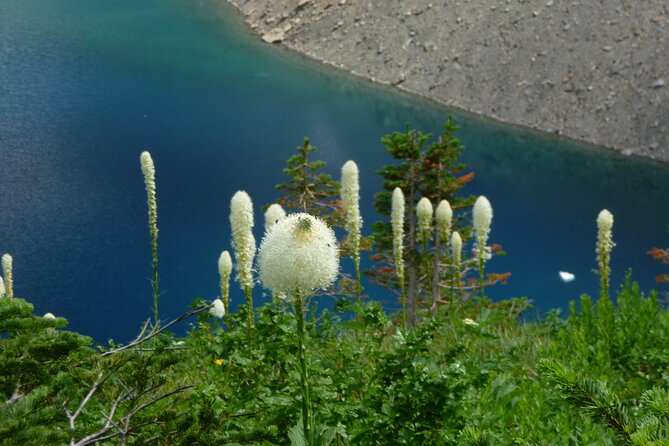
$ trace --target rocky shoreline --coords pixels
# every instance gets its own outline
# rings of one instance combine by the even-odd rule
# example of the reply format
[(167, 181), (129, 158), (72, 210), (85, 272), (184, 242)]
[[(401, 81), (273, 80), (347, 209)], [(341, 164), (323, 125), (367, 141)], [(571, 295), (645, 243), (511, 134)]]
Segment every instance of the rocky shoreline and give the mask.
[(627, 155), (638, 155), (669, 162), (669, 4), (664, 0), (576, 0), (464, 0), (456, 1), (414, 0), (227, 0), (244, 15), (249, 26), (268, 43), (279, 43), (315, 59), (377, 82), (393, 85), (400, 89), (433, 99), (439, 102), (501, 121), (525, 126), (609, 147)]

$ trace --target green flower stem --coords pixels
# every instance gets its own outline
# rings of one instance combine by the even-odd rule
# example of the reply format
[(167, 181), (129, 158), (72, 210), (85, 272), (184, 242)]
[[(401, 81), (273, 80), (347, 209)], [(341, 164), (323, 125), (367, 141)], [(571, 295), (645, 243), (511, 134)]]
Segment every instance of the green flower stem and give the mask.
[(299, 362), (301, 382), (302, 404), (303, 431), (306, 444), (310, 444), (310, 435), (312, 420), (312, 412), (310, 396), (309, 381), (306, 353), (305, 338), (304, 304), (299, 289), (295, 294), (294, 310), (297, 318), (297, 329), (299, 353)]
[(151, 226), (152, 250), (153, 276), (152, 284), (153, 286), (153, 306), (154, 318), (155, 326), (158, 326), (159, 322), (158, 303), (159, 288), (158, 275), (158, 264), (157, 241), (157, 228)]
[(403, 274), (399, 276), (399, 282), (401, 293), (400, 299), (402, 308), (402, 325), (405, 330), (407, 327), (407, 317), (406, 300), (405, 283), (404, 276)]
[(249, 287), (244, 287), (244, 293), (246, 298), (247, 310), (247, 335), (250, 343), (253, 337), (254, 315), (254, 309), (252, 295), (252, 289)]
[(356, 288), (355, 292), (356, 294), (356, 298), (358, 302), (359, 303), (361, 299), (361, 294), (362, 288), (361, 283), (360, 260), (360, 256), (358, 252), (356, 255), (355, 253), (353, 260), (354, 260), (356, 280)]
[(454, 265), (454, 281), (457, 285), (457, 294), (458, 300), (461, 304), (463, 300), (460, 276), (460, 269), (459, 265)]
[(481, 243), (479, 245), (479, 277), (480, 295), (481, 299), (485, 299), (484, 287), (485, 285), (485, 274), (484, 270), (485, 262), (485, 245)]

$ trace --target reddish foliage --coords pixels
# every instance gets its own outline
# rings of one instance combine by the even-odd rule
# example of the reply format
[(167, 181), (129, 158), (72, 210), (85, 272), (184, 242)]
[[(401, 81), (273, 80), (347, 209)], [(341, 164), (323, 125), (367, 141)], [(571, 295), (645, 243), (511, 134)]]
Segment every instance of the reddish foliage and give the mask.
[(459, 177), (458, 177), (456, 181), (461, 184), (464, 185), (472, 181), (475, 175), (475, 173), (473, 172), (471, 172)]
[(508, 279), (509, 279), (511, 275), (510, 271), (505, 273), (492, 273), (488, 274), (488, 279), (492, 285), (499, 283), (506, 284)]
[[(669, 265), (669, 250), (665, 249), (657, 248), (653, 248), (646, 252), (654, 259), (661, 261), (665, 265)], [(669, 275), (666, 274), (662, 274), (656, 277), (656, 283), (669, 283)]]

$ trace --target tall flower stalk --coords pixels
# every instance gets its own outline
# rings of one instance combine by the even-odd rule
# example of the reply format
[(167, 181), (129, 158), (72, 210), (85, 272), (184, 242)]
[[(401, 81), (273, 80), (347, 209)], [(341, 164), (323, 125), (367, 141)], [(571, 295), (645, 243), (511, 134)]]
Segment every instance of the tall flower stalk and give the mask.
[(441, 266), (442, 242), (444, 245), (444, 250), (447, 259), (450, 257), (448, 253), (450, 234), (452, 222), (452, 210), (447, 200), (441, 200), (439, 203), (435, 212), (436, 228), (434, 239), (434, 249), (432, 279), (432, 298), (431, 315), (435, 318), (437, 311), (437, 305), (441, 297), (441, 283), (442, 277)]
[(256, 247), (255, 239), (252, 232), (254, 221), (253, 205), (250, 196), (244, 191), (238, 191), (233, 196), (231, 200), (231, 208), (230, 219), (232, 234), (232, 243), (235, 251), (237, 279), (245, 295), (247, 307), (247, 325), (249, 340), (252, 336), (252, 332), (254, 323), (254, 312), (252, 295), (253, 281), (253, 260), (255, 255)]
[(614, 219), (612, 214), (608, 210), (604, 209), (598, 215), (597, 219), (598, 235), (596, 251), (599, 268), (600, 277), (601, 293), (602, 297), (609, 298), (610, 278), (610, 262), (611, 252), (615, 244), (612, 237), (612, 230)]
[(462, 302), (462, 293), (460, 275), (461, 256), (462, 250), (462, 240), (460, 235), (458, 231), (453, 231), (450, 242), (452, 254), (453, 274), (453, 280), (457, 287), (458, 300)]
[(218, 261), (218, 269), (220, 278), (220, 282), (221, 300), (224, 306), (225, 311), (229, 311), (229, 283), (233, 267), (231, 257), (228, 251), (226, 250), (220, 254)]
[(453, 212), (449, 202), (446, 200), (441, 200), (435, 212), (436, 221), (437, 227), (438, 232), (441, 238), (448, 244), (451, 235), (452, 223)]
[(0, 298), (1, 298), (5, 297), (6, 293), (6, 290), (3, 278), (0, 275)]
[(306, 343), (305, 314), (307, 310), (306, 299), (314, 290), (327, 288), (336, 280), (339, 271), (338, 248), (334, 232), (321, 220), (304, 212), (287, 216), (266, 233), (259, 248), (258, 263), (261, 282), (276, 295), (283, 293), (292, 304), (296, 317), (296, 327), (298, 342), (298, 360), (300, 376), (300, 387), (302, 395), (302, 427), (306, 444), (312, 444), (311, 439), (313, 432), (313, 411), (310, 394), (310, 384)]
[(394, 189), (392, 199), (391, 222), (393, 237), (393, 254), (396, 268), (396, 272), (398, 277), (401, 296), (402, 316), (403, 327), (406, 328), (407, 324), (406, 294), (405, 289), (404, 261), (403, 254), (404, 226), (405, 202), (404, 194), (401, 189), (398, 187)]
[(157, 215), (156, 185), (155, 180), (155, 167), (151, 156), (148, 151), (144, 151), (140, 156), (141, 169), (143, 174), (147, 193), (148, 215), (148, 222), (151, 239), (153, 274), (152, 282), (153, 294), (153, 302), (154, 322), (157, 327), (159, 322), (158, 303), (159, 290), (158, 273), (158, 255), (157, 248), (158, 238)]
[(479, 283), (481, 298), (485, 297), (484, 291), (485, 281), (484, 267), (488, 256), (487, 240), (489, 236), (491, 224), (493, 216), (492, 208), (487, 198), (483, 196), (479, 196), (476, 201), (473, 207), (473, 226), (475, 235), (476, 249), (476, 253), (479, 269)]
[(416, 206), (416, 213), (418, 221), (418, 239), (421, 243), (424, 251), (427, 251), (427, 244), (430, 238), (430, 234), (432, 229), (433, 213), (433, 207), (429, 199), (425, 197), (422, 197)]
[(359, 175), (357, 163), (349, 159), (342, 167), (341, 182), (341, 195), (345, 212), (345, 229), (348, 231), (351, 250), (351, 255), (354, 262), (356, 278), (356, 298), (360, 300), (362, 287), (361, 284), (360, 259), (360, 248), (362, 219), (359, 207)]
[(4, 279), (4, 287), (5, 289), (4, 294), (8, 299), (12, 299), (14, 295), (13, 292), (13, 260), (11, 254), (4, 254), (2, 257), (2, 267)]

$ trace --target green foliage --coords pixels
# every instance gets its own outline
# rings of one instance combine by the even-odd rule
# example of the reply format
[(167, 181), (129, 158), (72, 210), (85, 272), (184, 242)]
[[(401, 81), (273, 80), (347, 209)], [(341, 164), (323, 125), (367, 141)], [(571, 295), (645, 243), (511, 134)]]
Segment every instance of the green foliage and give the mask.
[[(404, 132), (395, 132), (382, 138), (382, 142), (393, 159), (401, 162), (396, 165), (388, 165), (376, 172), (383, 178), (383, 191), (375, 194), (375, 209), (382, 215), (389, 217), (391, 213), (392, 191), (399, 186), (404, 192), (407, 205), (406, 234), (411, 232), (410, 224), (413, 220), (414, 209), (421, 197), (428, 197), (435, 207), (442, 199), (448, 200), (454, 211), (465, 210), (473, 205), (474, 197), (470, 196), (462, 198), (457, 195), (463, 187), (473, 179), (473, 173), (462, 174), (465, 166), (457, 160), (464, 147), (454, 135), (458, 128), (449, 117), (442, 136), (436, 141), (426, 146), (432, 135), (408, 129)], [(373, 229), (377, 251), (384, 252), (392, 251), (392, 231), (388, 221), (374, 222)], [(464, 216), (456, 214), (454, 218), (459, 219), (460, 224), (456, 224), (464, 237), (468, 234), (469, 229), (464, 229)]]
[(325, 161), (317, 160), (310, 160), (310, 156), (318, 149), (311, 144), (309, 138), (305, 137), (303, 146), (297, 148), (298, 153), (289, 158), (287, 162), (288, 166), (282, 170), (290, 178), (288, 181), (277, 185), (276, 189), (282, 192), (278, 201), (288, 212), (303, 212), (323, 218), (331, 226), (338, 226), (343, 227), (343, 209), (339, 197), (340, 184), (328, 174), (322, 171), (326, 165)]
[[(468, 272), (481, 267), (473, 260), (465, 255), (457, 271), (450, 262), (449, 240), (441, 240), (440, 231), (431, 230), (427, 241), (418, 239), (415, 207), (421, 198), (427, 197), (435, 209), (442, 200), (447, 200), (454, 212), (452, 230), (457, 230), (466, 242), (471, 232), (471, 225), (467, 222), (475, 197), (471, 196), (461, 197), (460, 192), (474, 177), (473, 173), (463, 173), (466, 166), (458, 161), (463, 147), (454, 135), (458, 128), (450, 118), (444, 128), (444, 133), (435, 142), (430, 142), (431, 135), (410, 129), (403, 132), (395, 132), (382, 138), (385, 147), (397, 164), (386, 166), (376, 172), (383, 177), (383, 190), (375, 195), (374, 205), (380, 214), (388, 218), (391, 213), (393, 190), (398, 187), (403, 191), (406, 202), (404, 235), (405, 290), (408, 322), (410, 326), (415, 325), (419, 311), (429, 308), (434, 316), (438, 304), (460, 300), (457, 296), (463, 288), (468, 295), (473, 295), (477, 287), (472, 281), (467, 281)], [(399, 290), (400, 284), (394, 268), (392, 226), (387, 218), (372, 224), (375, 253), (372, 257), (374, 264), (366, 273), (374, 281), (389, 289)], [(506, 280), (507, 275), (489, 274), (484, 279), (484, 285)], [(493, 249), (494, 254), (503, 254), (496, 245)]]
[(0, 299), (0, 401), (0, 444), (35, 444), (56, 443), (64, 437), (55, 427), (64, 420), (65, 414), (61, 408), (68, 398), (77, 393), (70, 387), (72, 364), (85, 359), (92, 352), (86, 347), (92, 339), (70, 332), (57, 330), (67, 324), (63, 318), (49, 319), (33, 315), (33, 306), (24, 300), (17, 298), (9, 299)]
[[(281, 300), (255, 309), (254, 342), (249, 342), (247, 308), (220, 320), (203, 311), (210, 307), (203, 300), (195, 300), (192, 310), (170, 323), (150, 328), (147, 321), (136, 340), (124, 345), (89, 347), (91, 339), (65, 330), (66, 320), (35, 317), (32, 305), (21, 299), (0, 299), (0, 445), (87, 444), (252, 445), (515, 445), (615, 445), (669, 445), (669, 317), (654, 293), (645, 296), (629, 276), (613, 301), (603, 294), (596, 302), (584, 295), (565, 320), (554, 310), (540, 322), (518, 322), (518, 317), (530, 306), (526, 299), (493, 302), (485, 298), (461, 301), (444, 299), (431, 308), (432, 318), (415, 318), (413, 328), (399, 330), (379, 302), (344, 299), (344, 291), (332, 311), (316, 312), (314, 299), (303, 306), (311, 311), (289, 311)], [(429, 145), (429, 136), (415, 131), (391, 134), (382, 140), (399, 164), (381, 169), (385, 191), (378, 195), (377, 206), (383, 215), (390, 213), (389, 192), (398, 185), (408, 192), (408, 260), (414, 267), (413, 290), (417, 309), (427, 308), (427, 296), (449, 289), (448, 256), (437, 238), (417, 247), (412, 210), (422, 194), (434, 203), (447, 198), (461, 219), (473, 200), (457, 194), (471, 178), (456, 161), (462, 148), (454, 135), (456, 127), (450, 119), (440, 140)], [(321, 171), (325, 163), (308, 159), (315, 149), (307, 139), (284, 171), (291, 179), (279, 186), (285, 208), (320, 215), (336, 226), (341, 215), (337, 182)], [(387, 223), (375, 226), (377, 248), (375, 279), (391, 287), (394, 283)], [(193, 314), (199, 314), (188, 335), (177, 340), (165, 329)], [(461, 222), (456, 227), (467, 236), (469, 228)], [(466, 263), (459, 281), (474, 266)]]

